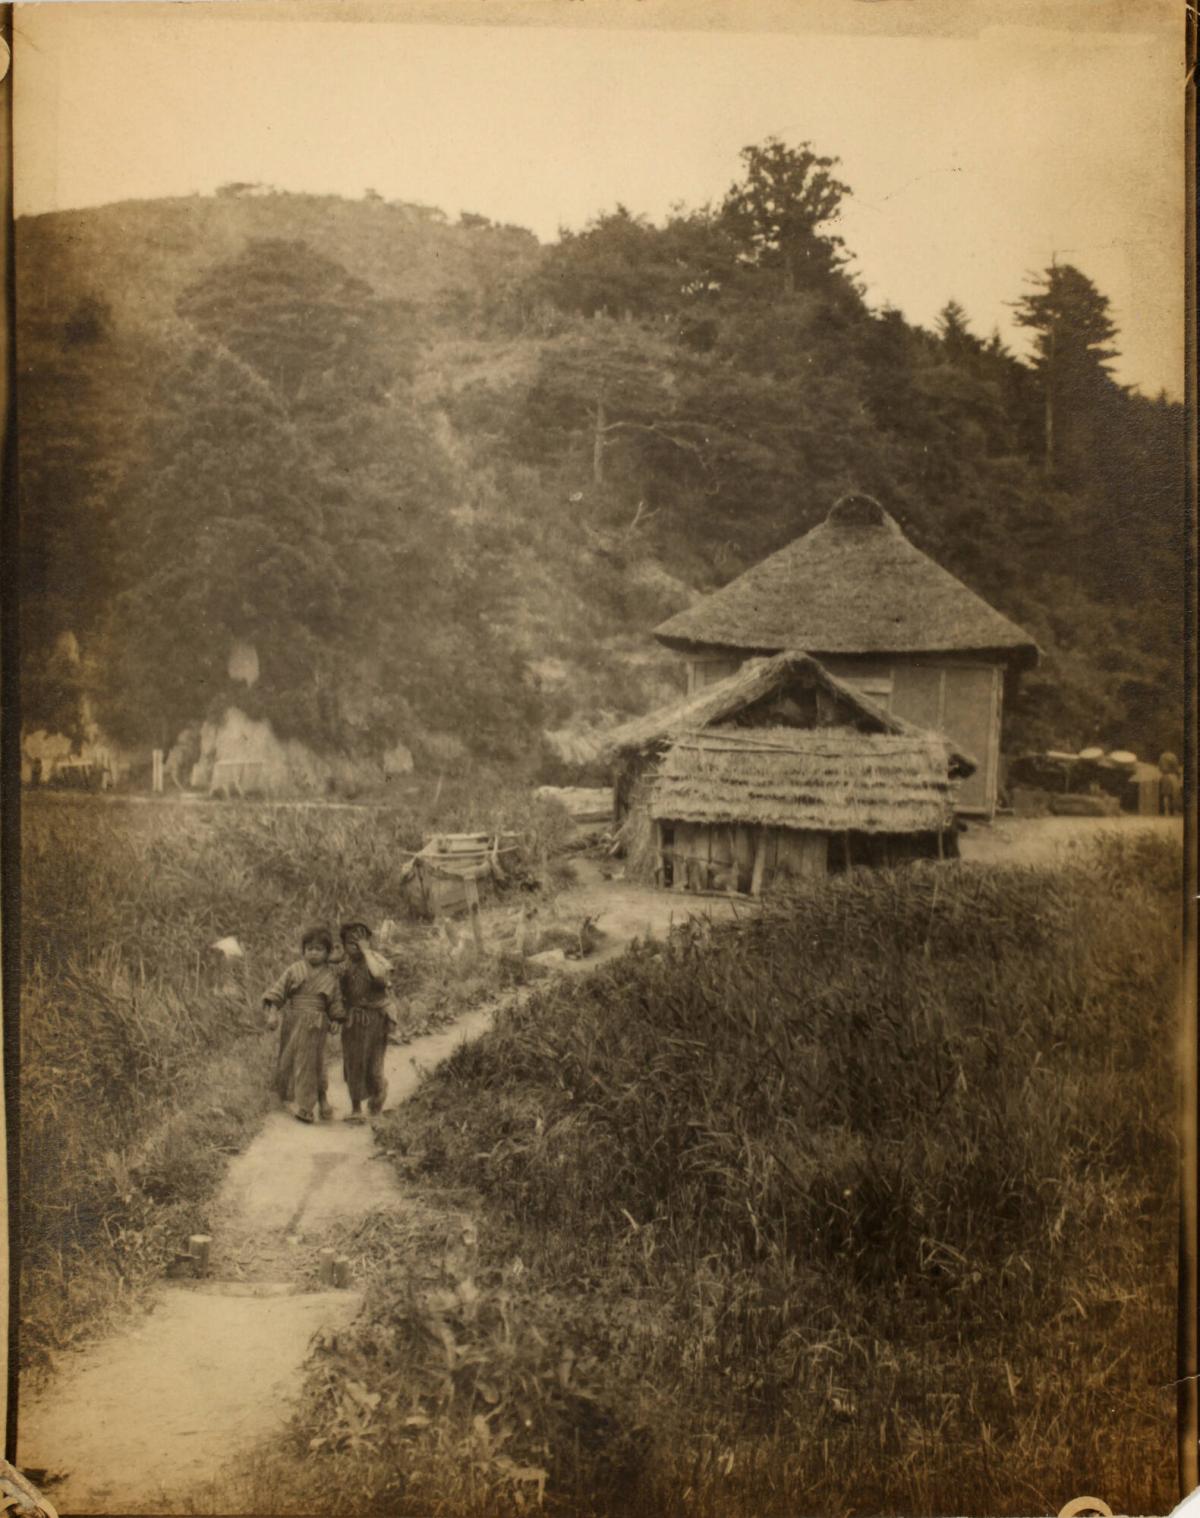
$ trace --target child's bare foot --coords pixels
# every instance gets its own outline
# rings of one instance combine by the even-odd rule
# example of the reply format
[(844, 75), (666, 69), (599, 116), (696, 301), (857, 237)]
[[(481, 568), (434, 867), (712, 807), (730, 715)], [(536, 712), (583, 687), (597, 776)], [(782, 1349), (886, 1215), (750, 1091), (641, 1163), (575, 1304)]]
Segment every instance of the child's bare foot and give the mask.
[(363, 1122), (363, 1117), (360, 1105), (354, 1104), (350, 1113), (346, 1116), (345, 1121), (355, 1123), (359, 1123)]
[(312, 1124), (314, 1120), (311, 1111), (298, 1110), (293, 1114), (297, 1121), (309, 1124)]
[(327, 1121), (331, 1120), (333, 1116), (333, 1109), (328, 1103), (322, 1102), (319, 1107), (319, 1116), (322, 1120)]

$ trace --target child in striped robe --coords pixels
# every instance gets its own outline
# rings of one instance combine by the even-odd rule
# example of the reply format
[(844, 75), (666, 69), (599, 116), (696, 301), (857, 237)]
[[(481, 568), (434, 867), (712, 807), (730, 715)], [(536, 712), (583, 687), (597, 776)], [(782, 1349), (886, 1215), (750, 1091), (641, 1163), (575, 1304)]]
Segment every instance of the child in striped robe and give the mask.
[(261, 998), (271, 1028), (279, 1025), (280, 1037), (275, 1076), (276, 1089), (282, 1102), (294, 1102), (294, 1117), (309, 1124), (314, 1120), (314, 1106), (323, 1120), (333, 1117), (328, 1101), (325, 1065), (326, 1039), (332, 1028), (344, 1020), (338, 972), (329, 962), (332, 945), (331, 934), (323, 927), (311, 927), (302, 935), (302, 958), (291, 964)]

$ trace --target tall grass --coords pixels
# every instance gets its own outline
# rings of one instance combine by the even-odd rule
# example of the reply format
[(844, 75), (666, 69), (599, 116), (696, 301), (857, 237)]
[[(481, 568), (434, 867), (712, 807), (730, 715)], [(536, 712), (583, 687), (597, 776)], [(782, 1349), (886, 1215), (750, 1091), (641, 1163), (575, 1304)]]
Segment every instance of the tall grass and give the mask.
[[(472, 789), (460, 783), (413, 792), (403, 804), (389, 809), (145, 804), (63, 796), (26, 796), (22, 824), (21, 1092), (22, 1359), (31, 1366), (86, 1331), (158, 1272), (182, 1235), (203, 1224), (203, 1210), (230, 1153), (251, 1136), (267, 1102), (270, 1049), (256, 1016), (261, 991), (299, 951), (299, 934), (310, 920), (336, 924), (344, 915), (402, 919), (411, 911), (398, 880), (406, 856), (433, 827), (508, 827), (522, 832), (531, 855), (544, 854), (545, 830), (556, 825), (517, 791)], [(415, 945), (411, 978), (422, 983), (432, 1015), (458, 1005), (445, 965)], [(237, 936), (246, 956), (229, 964), (210, 946), (224, 936)]]
[(552, 1510), (571, 1513), (1054, 1512), (1080, 1491), (1097, 1492), (1119, 1511), (1166, 1511), (1174, 1502), (1175, 1003), (1179, 989), (1178, 850), (1160, 841), (1116, 842), (1058, 871), (986, 871), (961, 865), (848, 876), (798, 897), (784, 912), (633, 953), (594, 977), (541, 992), (502, 1016), (492, 1035), (460, 1051), (390, 1123), (381, 1139), (436, 1186), (469, 1187), (483, 1200), (480, 1260), (421, 1282), (407, 1263), (382, 1282), (329, 1396), (341, 1395), (347, 1375), (376, 1403), (338, 1478), (397, 1511), (518, 1512), (542, 1489)]

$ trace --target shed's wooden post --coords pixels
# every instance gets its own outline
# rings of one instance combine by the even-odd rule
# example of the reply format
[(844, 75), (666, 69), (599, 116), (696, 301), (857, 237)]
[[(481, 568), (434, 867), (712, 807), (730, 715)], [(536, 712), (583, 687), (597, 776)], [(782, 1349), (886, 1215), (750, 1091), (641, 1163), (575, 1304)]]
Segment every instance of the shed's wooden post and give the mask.
[(686, 851), (690, 849), (691, 839), (691, 828), (677, 822), (674, 827), (673, 866), (673, 890), (681, 892), (686, 891), (688, 887), (689, 864)]
[(755, 851), (751, 882), (751, 895), (758, 898), (762, 893), (766, 862), (766, 847), (767, 831), (765, 827), (761, 827), (756, 830), (755, 837)]

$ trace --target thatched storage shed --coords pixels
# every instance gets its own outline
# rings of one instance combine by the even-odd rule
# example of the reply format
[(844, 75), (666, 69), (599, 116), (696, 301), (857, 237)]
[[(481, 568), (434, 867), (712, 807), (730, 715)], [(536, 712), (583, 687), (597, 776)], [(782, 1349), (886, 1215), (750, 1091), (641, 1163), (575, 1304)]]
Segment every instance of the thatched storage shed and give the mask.
[(1011, 687), (1020, 670), (1036, 663), (1040, 652), (1031, 637), (909, 542), (893, 518), (873, 498), (857, 495), (840, 499), (823, 523), (711, 595), (660, 625), (654, 635), (688, 659), (688, 692), (695, 694), (736, 672), (747, 658), (789, 649), (805, 649), (833, 675), (860, 688), (874, 703), (922, 728), (942, 732), (979, 759), (975, 775), (960, 789), (959, 808), (990, 815), (997, 799), (1001, 710), (1006, 683)]
[(974, 761), (940, 735), (924, 732), (880, 707), (804, 652), (788, 651), (770, 658), (751, 659), (733, 674), (679, 702), (614, 729), (605, 748), (614, 770), (614, 814), (622, 830), (629, 876), (683, 889), (761, 893), (789, 875), (819, 874), (854, 864), (954, 853), (956, 785), (974, 772)]
[(746, 728), (719, 726), (679, 736), (667, 750), (651, 790), (649, 812), (657, 831), (660, 879), (680, 889), (729, 890), (757, 895), (793, 877), (820, 875), (854, 863), (895, 863), (918, 856), (934, 857), (955, 851), (955, 791), (944, 741), (933, 735), (860, 732), (852, 728), (800, 729), (789, 727)]

